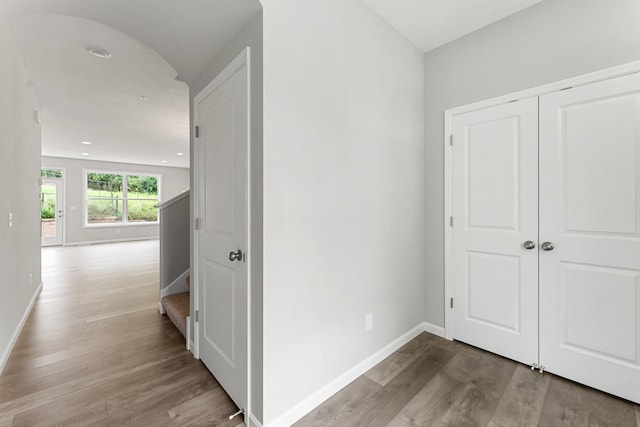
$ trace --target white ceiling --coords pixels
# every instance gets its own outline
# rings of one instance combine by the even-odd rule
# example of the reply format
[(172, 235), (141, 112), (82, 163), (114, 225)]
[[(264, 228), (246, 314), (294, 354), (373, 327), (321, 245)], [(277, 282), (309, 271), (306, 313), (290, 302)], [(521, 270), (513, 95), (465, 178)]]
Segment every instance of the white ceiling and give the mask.
[[(189, 121), (188, 87), (185, 83), (175, 80), (176, 71), (154, 51), (127, 35), (110, 27), (89, 20), (61, 15), (31, 15), (15, 21), (13, 31), (42, 106), (42, 154), (51, 156), (165, 165), (188, 167)], [(88, 54), (86, 46), (99, 46), (112, 54), (111, 59), (100, 59)], [(85, 146), (82, 141), (93, 142)], [(178, 156), (178, 151), (186, 155)]]
[[(262, 7), (257, 0), (0, 0), (0, 18), (8, 18), (42, 105), (43, 155), (182, 167), (189, 167), (188, 149), (189, 141), (188, 85), (220, 50)], [(541, 1), (537, 0), (362, 0), (423, 51), (428, 51)], [(90, 45), (104, 48), (113, 55), (105, 61), (91, 56), (85, 51)], [(81, 141), (91, 141), (93, 145), (83, 145)]]
[[(0, 0), (0, 18), (8, 18), (41, 104), (43, 125), (43, 155), (189, 168), (189, 121), (188, 84), (194, 79), (219, 51), (261, 8), (258, 0), (18, 0)], [(109, 59), (102, 60), (89, 55), (86, 49), (94, 46), (106, 49), (113, 56)], [(91, 141), (92, 145), (84, 145), (81, 141)]]
[(542, 1), (543, 0), (362, 0), (393, 27), (422, 51), (426, 52), (456, 39)]

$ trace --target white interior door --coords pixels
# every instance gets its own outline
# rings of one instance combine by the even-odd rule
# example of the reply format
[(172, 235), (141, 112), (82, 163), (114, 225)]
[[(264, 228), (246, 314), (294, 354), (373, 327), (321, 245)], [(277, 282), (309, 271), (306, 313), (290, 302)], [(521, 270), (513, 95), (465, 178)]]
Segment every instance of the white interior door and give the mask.
[(238, 406), (247, 409), (248, 347), (248, 273), (247, 264), (248, 230), (248, 143), (249, 139), (248, 78), (248, 49), (209, 85), (195, 98), (195, 119), (199, 134), (196, 141), (197, 179), (197, 215), (198, 229), (196, 233), (197, 305), (199, 321), (196, 325), (197, 333), (197, 354)]
[(43, 179), (41, 186), (41, 246), (48, 246), (63, 245), (64, 212), (63, 207), (63, 181), (60, 179)]
[(536, 363), (538, 356), (538, 252), (536, 247), (538, 235), (538, 159), (537, 146), (538, 140), (537, 97), (460, 115), (453, 117), (453, 134), (452, 203), (453, 221), (452, 238), (453, 338), (527, 364)]
[(552, 243), (554, 249), (540, 252), (540, 361), (549, 371), (640, 403), (640, 75), (636, 74), (554, 93), (540, 98), (540, 240)]

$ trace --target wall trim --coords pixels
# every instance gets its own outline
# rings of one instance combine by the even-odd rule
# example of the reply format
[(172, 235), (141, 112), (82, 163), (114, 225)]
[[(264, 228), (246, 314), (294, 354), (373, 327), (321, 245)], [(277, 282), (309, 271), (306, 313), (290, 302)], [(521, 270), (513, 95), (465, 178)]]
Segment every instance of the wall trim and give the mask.
[(125, 238), (119, 239), (110, 239), (90, 241), (70, 242), (65, 243), (63, 246), (82, 246), (99, 244), (116, 243), (129, 242), (149, 240), (159, 240), (159, 236), (153, 236), (151, 237)]
[(190, 196), (190, 189), (186, 189), (172, 198), (156, 205), (156, 208), (161, 210), (182, 200)]
[(421, 325), (423, 331), (439, 337), (445, 338), (445, 328), (440, 326), (435, 325), (431, 323), (425, 322), (424, 321)]
[(635, 73), (640, 72), (640, 60), (638, 60), (597, 71), (572, 77), (558, 81), (518, 91), (484, 100), (445, 110), (445, 114), (456, 115), (524, 99), (533, 97), (537, 97), (572, 87), (576, 87)]
[(252, 413), (248, 415), (248, 422), (246, 422), (247, 426), (248, 427), (263, 427), (262, 425), (255, 416)]
[(185, 292), (189, 292), (189, 287), (187, 286), (186, 279), (190, 273), (190, 268), (185, 271), (168, 285), (160, 290), (160, 299), (168, 295)]
[[(423, 332), (436, 333), (432, 332), (442, 328), (423, 322), (413, 328), (393, 341), (383, 348), (348, 370), (305, 399), (270, 423), (265, 425), (271, 427), (290, 426), (312, 411), (312, 410), (379, 363), (413, 339)], [(440, 333), (444, 333), (443, 329)]]
[(452, 271), (452, 229), (449, 223), (449, 219), (452, 215), (453, 210), (452, 201), (452, 180), (453, 162), (450, 141), (454, 116), (519, 100), (536, 97), (566, 89), (581, 86), (640, 72), (640, 60), (639, 60), (562, 80), (473, 103), (444, 110), (444, 117), (444, 225), (444, 284), (445, 298), (443, 302), (445, 307), (445, 324), (444, 328), (445, 338), (453, 340), (453, 314), (449, 302), (453, 294)]
[(4, 351), (0, 360), (0, 374), (2, 374), (7, 362), (14, 347), (21, 333), (32, 310), (43, 288), (43, 282), (41, 281), (39, 285), (36, 289), (20, 321), (15, 330), (9, 343), (7, 347)]
[(193, 353), (193, 340), (191, 337), (191, 329), (192, 329), (191, 325), (190, 316), (186, 316), (186, 335), (185, 339), (186, 343), (186, 349)]

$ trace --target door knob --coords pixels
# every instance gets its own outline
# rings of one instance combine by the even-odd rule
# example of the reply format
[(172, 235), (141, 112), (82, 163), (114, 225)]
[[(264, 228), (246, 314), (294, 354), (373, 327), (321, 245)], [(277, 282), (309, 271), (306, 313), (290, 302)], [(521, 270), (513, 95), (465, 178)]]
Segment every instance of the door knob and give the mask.
[(554, 244), (550, 242), (544, 242), (543, 244), (542, 242), (541, 248), (545, 251), (550, 251), (554, 249)]
[(529, 241), (525, 241), (523, 245), (525, 249), (529, 250), (534, 249), (536, 245), (535, 244), (533, 241), (527, 240)]
[(229, 255), (229, 260), (232, 261), (242, 261), (243, 257), (243, 254), (241, 250), (240, 249), (236, 251), (238, 252), (230, 252)]

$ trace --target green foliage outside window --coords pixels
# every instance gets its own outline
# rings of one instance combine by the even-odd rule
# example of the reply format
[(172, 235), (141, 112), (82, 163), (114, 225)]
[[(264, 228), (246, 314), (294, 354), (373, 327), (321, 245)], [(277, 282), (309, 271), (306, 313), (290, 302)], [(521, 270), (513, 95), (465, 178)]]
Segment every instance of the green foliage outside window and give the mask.
[(40, 196), (41, 200), (41, 219), (51, 219), (55, 218), (56, 198), (56, 189), (55, 185), (43, 184), (41, 187), (41, 192)]
[(155, 206), (158, 202), (158, 178), (154, 176), (134, 175), (124, 175), (92, 172), (87, 174), (86, 190), (87, 194), (87, 220), (88, 224), (105, 223), (134, 222), (142, 223), (147, 222), (156, 222), (158, 218), (158, 212)]
[[(158, 190), (157, 185), (157, 178), (150, 176), (127, 176), (127, 182), (129, 194), (135, 193), (137, 198), (152, 198), (157, 199), (157, 194)], [(132, 198), (131, 194), (129, 197)]]
[(56, 169), (42, 169), (41, 172), (41, 177), (44, 178), (61, 178), (63, 177), (62, 172), (62, 170)]

